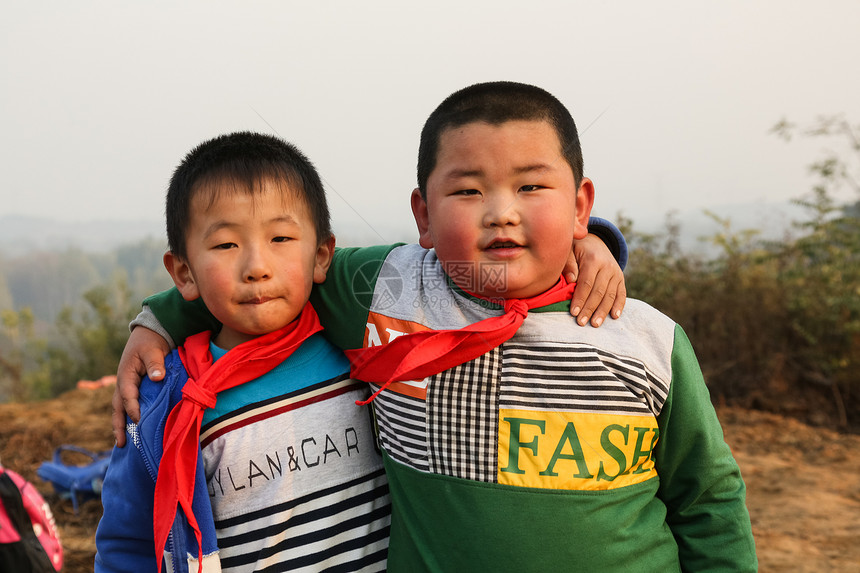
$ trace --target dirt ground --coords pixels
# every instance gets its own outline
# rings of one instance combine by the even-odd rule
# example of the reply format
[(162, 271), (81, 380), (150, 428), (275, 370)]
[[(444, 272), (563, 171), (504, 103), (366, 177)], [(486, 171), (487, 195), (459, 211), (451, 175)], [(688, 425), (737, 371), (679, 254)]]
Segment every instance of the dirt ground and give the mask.
[[(762, 572), (860, 572), (860, 436), (839, 434), (772, 414), (732, 408), (719, 408), (719, 413), (726, 437), (739, 463), (748, 487), (748, 501)], [(59, 499), (36, 475), (37, 465), (51, 457), (54, 448), (62, 444), (73, 444), (96, 450), (109, 449), (114, 442), (109, 428), (111, 387), (94, 390), (74, 390), (54, 400), (26, 405), (10, 404), (0, 405), (0, 461), (33, 482), (50, 503), (59, 526), (64, 549), (65, 573), (92, 572), (95, 528), (102, 512), (99, 501), (86, 502), (75, 516), (70, 502)]]

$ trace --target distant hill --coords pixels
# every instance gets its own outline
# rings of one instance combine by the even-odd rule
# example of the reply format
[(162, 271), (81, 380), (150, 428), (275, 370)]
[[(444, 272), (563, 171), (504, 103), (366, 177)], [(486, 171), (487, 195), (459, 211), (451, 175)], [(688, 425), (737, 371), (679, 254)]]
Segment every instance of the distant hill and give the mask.
[[(84, 222), (62, 222), (38, 217), (16, 216), (1, 216), (0, 221), (0, 310), (31, 308), (36, 319), (51, 324), (65, 307), (81, 308), (83, 304), (82, 294), (99, 285), (115, 285), (117, 280), (124, 280), (132, 290), (134, 301), (172, 285), (161, 259), (167, 245), (161, 222), (141, 221), (95, 220)], [(359, 246), (389, 242), (410, 240), (407, 232), (399, 232), (395, 224), (370, 230), (365, 225), (350, 233), (349, 228), (337, 229), (339, 245)]]
[[(106, 253), (120, 246), (151, 239), (166, 242), (166, 235), (163, 221), (135, 220), (97, 220), (78, 222), (67, 222), (28, 216), (0, 216), (0, 253), (9, 257), (19, 256), (30, 251), (64, 251), (73, 247), (89, 253)], [(400, 242), (414, 240), (417, 235), (412, 221), (397, 222), (387, 221), (370, 228), (366, 223), (334, 223), (334, 229), (340, 246), (366, 246), (374, 244)]]
[[(143, 220), (97, 220), (82, 222), (65, 222), (26, 216), (0, 216), (0, 252), (7, 256), (17, 256), (30, 251), (64, 251), (70, 248), (77, 248), (85, 252), (106, 253), (120, 246), (148, 239), (166, 241), (163, 222)], [(767, 203), (759, 201), (745, 204), (715, 206), (709, 210), (723, 218), (731, 219), (733, 231), (745, 229), (759, 229), (763, 238), (778, 240), (791, 226), (791, 221), (807, 218), (801, 208), (789, 203)], [(416, 240), (417, 235), (412, 221), (386, 221), (371, 228), (365, 224), (345, 223), (334, 221), (334, 228), (340, 246), (364, 246), (372, 244)], [(681, 242), (685, 250), (703, 249), (698, 240), (701, 236), (709, 236), (718, 230), (718, 225), (699, 209), (673, 213), (673, 220), (680, 224)], [(654, 234), (665, 228), (666, 214), (624, 212), (624, 216), (632, 218), (635, 231)], [(618, 213), (599, 213), (602, 217), (614, 220)]]
[(163, 239), (165, 234), (162, 222), (141, 220), (97, 220), (81, 222), (63, 222), (43, 218), (13, 215), (0, 217), (0, 251), (7, 255), (12, 256), (35, 250), (46, 251), (61, 251), (74, 247), (89, 252), (107, 252), (121, 245), (140, 241), (147, 238)]
[[(808, 215), (802, 207), (787, 202), (771, 203), (759, 201), (742, 204), (732, 204), (718, 205), (707, 210), (721, 219), (730, 221), (731, 232), (735, 233), (749, 229), (758, 230), (757, 238), (770, 241), (779, 241), (785, 238), (786, 234), (793, 232), (793, 222), (808, 220)], [(680, 226), (680, 245), (685, 252), (697, 252), (707, 255), (715, 254), (712, 247), (701, 239), (712, 237), (721, 230), (720, 225), (705, 213), (704, 208), (657, 215), (652, 213), (644, 214), (622, 211), (623, 215), (633, 220), (633, 231), (648, 234), (657, 234), (666, 230), (667, 217)], [(609, 215), (600, 214), (605, 217)]]
[(157, 226), (144, 221), (94, 221), (78, 223), (59, 222), (36, 217), (0, 216), (0, 310), (31, 308), (37, 320), (51, 323), (65, 307), (82, 307), (84, 292), (101, 285), (115, 285), (124, 280), (137, 298), (169, 286), (170, 281), (161, 261), (167, 244)]

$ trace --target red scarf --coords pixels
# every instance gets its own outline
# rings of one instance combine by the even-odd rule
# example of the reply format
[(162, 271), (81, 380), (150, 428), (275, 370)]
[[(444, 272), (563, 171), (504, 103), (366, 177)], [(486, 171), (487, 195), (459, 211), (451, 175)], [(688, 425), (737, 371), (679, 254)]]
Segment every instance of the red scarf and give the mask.
[(401, 335), (385, 345), (345, 351), (351, 363), (351, 377), (363, 381), (377, 383), (383, 385), (369, 399), (356, 404), (363, 405), (370, 402), (391, 383), (397, 381), (420, 380), (474, 359), (497, 347), (514, 335), (525, 319), (530, 309), (541, 307), (570, 299), (577, 283), (569, 283), (562, 277), (554, 287), (534, 297), (526, 299), (507, 299), (504, 303), (504, 314), (485, 319), (457, 330), (428, 330)]
[(183, 397), (170, 413), (166, 422), (163, 443), (163, 453), (157, 476), (154, 503), (154, 536), (158, 571), (160, 571), (164, 547), (179, 504), (195, 534), (199, 549), (200, 569), (202, 573), (202, 536), (192, 509), (192, 503), (202, 418), (205, 409), (214, 407), (218, 393), (261, 376), (270, 371), (288, 357), (309, 337), (323, 329), (312, 305), (307, 303), (298, 319), (281, 329), (243, 343), (230, 350), (218, 362), (213, 362), (209, 344), (210, 332), (203, 332), (188, 338), (183, 347), (179, 347), (179, 355), (189, 377), (182, 391)]

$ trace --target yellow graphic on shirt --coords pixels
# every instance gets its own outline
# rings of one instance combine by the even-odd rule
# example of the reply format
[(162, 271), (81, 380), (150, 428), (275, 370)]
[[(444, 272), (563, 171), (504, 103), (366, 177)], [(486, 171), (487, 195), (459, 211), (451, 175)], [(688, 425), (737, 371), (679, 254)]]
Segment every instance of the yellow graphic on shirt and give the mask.
[(652, 416), (537, 411), (505, 409), (499, 411), (498, 483), (525, 487), (574, 490), (606, 490), (632, 485), (656, 477), (653, 453), (659, 434), (656, 419)]

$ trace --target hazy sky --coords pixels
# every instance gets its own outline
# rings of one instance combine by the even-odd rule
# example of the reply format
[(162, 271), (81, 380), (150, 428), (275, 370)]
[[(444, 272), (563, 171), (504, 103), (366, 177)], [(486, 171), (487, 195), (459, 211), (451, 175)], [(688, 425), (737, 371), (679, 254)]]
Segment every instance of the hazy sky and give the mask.
[(162, 220), (165, 185), (178, 161), (194, 144), (220, 133), (247, 129), (276, 133), (300, 146), (315, 162), (328, 186), (336, 230), (355, 229), (384, 242), (414, 235), (408, 195), (414, 184), (418, 136), (425, 117), (449, 93), (474, 82), (507, 79), (542, 85), (566, 103), (580, 126), (587, 174), (596, 182), (596, 213), (613, 219), (620, 210), (635, 220), (670, 211), (788, 200), (810, 189), (806, 165), (815, 158), (821, 142), (796, 140), (788, 144), (767, 132), (782, 117), (805, 124), (821, 114), (843, 113), (860, 122), (860, 32), (860, 1), (614, 2), (599, 6), (578, 2), (429, 1), (416, 6), (403, 2), (208, 2), (180, 3), (103, 1), (50, 2), (28, 1), (6, 4), (0, 28), (0, 215), (34, 215), (72, 222), (108, 218)]

